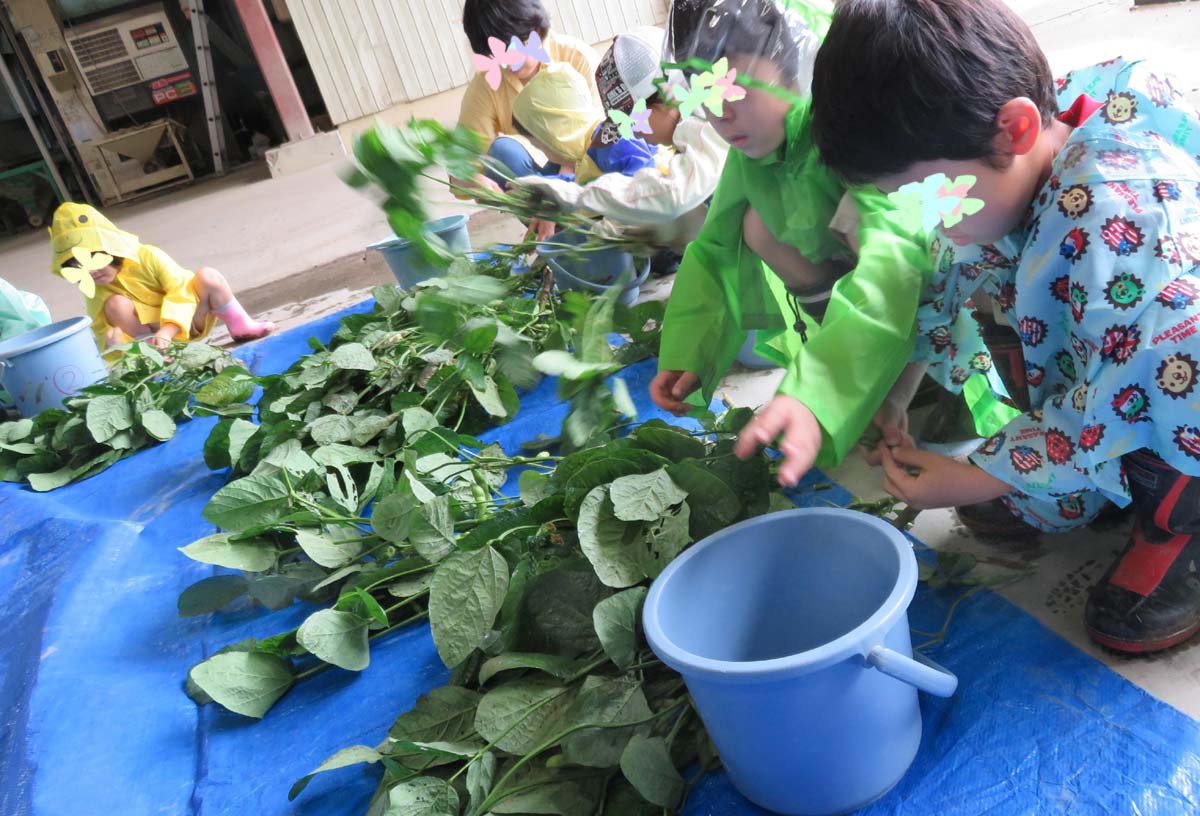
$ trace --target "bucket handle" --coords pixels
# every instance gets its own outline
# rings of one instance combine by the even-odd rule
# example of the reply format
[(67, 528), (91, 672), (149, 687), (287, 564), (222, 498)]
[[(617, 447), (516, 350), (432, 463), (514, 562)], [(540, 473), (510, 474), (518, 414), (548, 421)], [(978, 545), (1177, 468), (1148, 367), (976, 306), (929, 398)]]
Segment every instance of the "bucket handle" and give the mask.
[(957, 689), (958, 681), (956, 675), (935, 662), (918, 653), (911, 658), (882, 646), (873, 647), (867, 657), (868, 664), (885, 674), (938, 697), (951, 697)]

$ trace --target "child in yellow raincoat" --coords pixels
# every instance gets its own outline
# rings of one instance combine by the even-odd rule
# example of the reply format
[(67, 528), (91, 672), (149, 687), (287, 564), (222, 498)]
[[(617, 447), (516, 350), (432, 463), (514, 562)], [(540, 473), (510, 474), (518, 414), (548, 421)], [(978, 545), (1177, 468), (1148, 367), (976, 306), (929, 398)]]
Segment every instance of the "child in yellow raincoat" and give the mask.
[(56, 210), (50, 230), (52, 249), (52, 272), (79, 286), (87, 298), (87, 312), (101, 350), (143, 337), (160, 349), (174, 341), (199, 340), (208, 334), (218, 319), (226, 324), (234, 341), (259, 339), (275, 329), (274, 323), (253, 320), (234, 296), (226, 279), (216, 270), (204, 266), (193, 272), (184, 269), (161, 249), (141, 242), (136, 236), (119, 229), (100, 212), (87, 205), (66, 202)]
[(516, 98), (513, 108), (514, 127), (527, 138), (552, 161), (564, 166), (574, 166), (574, 180), (582, 185), (607, 173), (633, 174), (642, 169), (656, 166), (656, 149), (641, 138), (622, 138), (612, 130), (601, 127), (606, 120), (606, 113), (596, 101), (588, 81), (568, 64), (552, 64), (545, 67), (530, 81)]

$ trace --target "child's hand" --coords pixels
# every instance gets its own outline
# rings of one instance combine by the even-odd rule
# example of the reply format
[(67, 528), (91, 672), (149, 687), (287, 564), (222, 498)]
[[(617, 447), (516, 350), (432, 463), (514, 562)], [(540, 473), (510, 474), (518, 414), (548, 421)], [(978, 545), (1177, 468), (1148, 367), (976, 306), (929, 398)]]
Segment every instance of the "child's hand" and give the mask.
[(797, 399), (779, 394), (744, 428), (734, 449), (737, 456), (743, 459), (749, 458), (761, 447), (769, 445), (778, 437), (782, 435), (779, 448), (785, 457), (779, 473), (779, 483), (786, 487), (793, 487), (813, 466), (820, 449), (822, 440), (821, 426), (812, 411)]
[(659, 371), (649, 387), (650, 394), (654, 403), (660, 408), (680, 417), (686, 415), (694, 408), (683, 400), (700, 387), (699, 377), (695, 373), (678, 370)]
[(150, 345), (161, 351), (165, 351), (170, 345), (179, 333), (179, 328), (172, 324), (165, 324), (154, 333), (147, 341)]
[(890, 447), (883, 443), (878, 446), (878, 454), (883, 463), (886, 491), (912, 508), (921, 510), (942, 507), (954, 507), (989, 501), (1012, 492), (1012, 487), (988, 474), (976, 466), (931, 452), (918, 450), (910, 442), (898, 447)]
[(126, 335), (120, 328), (112, 327), (105, 333), (105, 342), (106, 348), (113, 348), (127, 342)]
[[(907, 408), (888, 397), (872, 419), (872, 426), (879, 430), (881, 437), (880, 442), (882, 447), (893, 448), (901, 446), (912, 448), (916, 446), (908, 433), (908, 413)], [(864, 457), (869, 464), (876, 467), (882, 465), (883, 461), (879, 445), (865, 446)]]

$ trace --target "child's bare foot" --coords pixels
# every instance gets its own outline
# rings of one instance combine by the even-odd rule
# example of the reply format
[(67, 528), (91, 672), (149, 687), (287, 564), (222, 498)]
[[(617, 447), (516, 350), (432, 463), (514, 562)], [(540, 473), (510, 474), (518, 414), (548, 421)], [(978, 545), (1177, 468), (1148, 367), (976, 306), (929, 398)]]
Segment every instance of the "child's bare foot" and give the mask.
[(272, 322), (268, 321), (251, 321), (237, 334), (233, 334), (231, 329), (231, 335), (234, 341), (239, 342), (243, 342), (260, 339), (275, 331), (277, 325)]

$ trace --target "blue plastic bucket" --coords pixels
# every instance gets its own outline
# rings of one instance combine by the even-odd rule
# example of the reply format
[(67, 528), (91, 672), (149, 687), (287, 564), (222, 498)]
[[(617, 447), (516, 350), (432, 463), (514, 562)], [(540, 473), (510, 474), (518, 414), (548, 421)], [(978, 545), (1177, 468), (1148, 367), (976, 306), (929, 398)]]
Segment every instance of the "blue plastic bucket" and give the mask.
[(640, 294), (640, 285), (646, 281), (650, 272), (650, 258), (636, 259), (629, 253), (618, 250), (603, 250), (574, 253), (571, 248), (584, 242), (586, 237), (570, 231), (554, 234), (548, 244), (539, 244), (537, 249), (539, 256), (545, 260), (555, 274), (555, 283), (563, 290), (580, 290), (601, 293), (611, 288), (625, 274), (627, 279), (618, 301), (627, 306), (633, 305)]
[[(367, 248), (381, 253), (400, 286), (407, 289), (425, 280), (442, 275), (446, 272), (425, 262), (411, 241), (397, 237), (370, 245)], [(471, 244), (467, 226), (469, 218), (465, 215), (454, 215), (425, 223), (425, 230), (438, 236), (445, 242), (450, 251), (456, 255), (465, 255), (471, 251)]]
[(913, 659), (907, 613), (919, 577), (916, 560), (906, 539), (888, 523), (864, 514), (833, 508), (791, 510), (754, 518), (713, 535), (680, 556), (654, 582), (644, 607), (644, 627), (650, 647), (665, 663), (681, 673), (734, 784), (751, 802), (788, 816), (822, 816), (852, 812), (883, 796), (902, 778), (916, 755), (922, 730), (917, 688), (944, 697), (954, 693), (958, 679), (941, 667)]
[(64, 400), (78, 393), (81, 388), (102, 381), (109, 374), (95, 342), (89, 317), (79, 317), (54, 323), (0, 342), (0, 382), (13, 400), (22, 416), (29, 418), (47, 409), (61, 407)]

